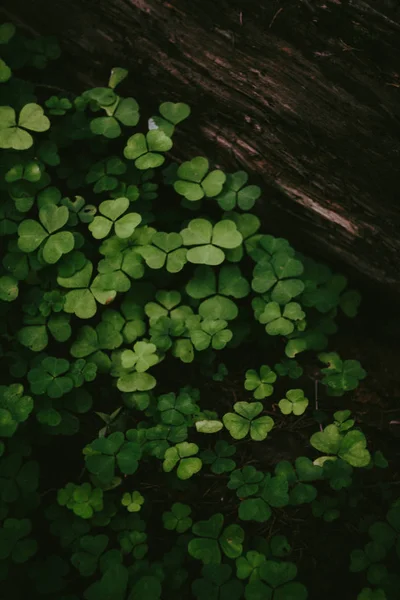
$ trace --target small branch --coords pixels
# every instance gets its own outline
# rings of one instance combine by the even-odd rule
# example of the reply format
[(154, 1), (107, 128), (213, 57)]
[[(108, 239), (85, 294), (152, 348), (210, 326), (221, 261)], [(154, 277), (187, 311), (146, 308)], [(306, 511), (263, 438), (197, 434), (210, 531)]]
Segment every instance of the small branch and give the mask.
[[(317, 378), (314, 382), (315, 390), (315, 409), (318, 410), (319, 410), (318, 396), (318, 382)], [(321, 433), (323, 430), (323, 428), (321, 423), (319, 425)]]
[(281, 8), (278, 9), (278, 10), (273, 17), (269, 25), (269, 28), (271, 28), (274, 22), (278, 16), (283, 10), (282, 6)]

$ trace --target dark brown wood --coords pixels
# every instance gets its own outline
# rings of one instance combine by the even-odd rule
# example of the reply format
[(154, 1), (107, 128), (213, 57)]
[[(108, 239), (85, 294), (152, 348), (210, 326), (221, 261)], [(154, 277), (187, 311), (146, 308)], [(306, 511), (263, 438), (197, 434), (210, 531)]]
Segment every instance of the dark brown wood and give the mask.
[(131, 86), (126, 88), (141, 104), (155, 109), (160, 101), (179, 100), (191, 104), (193, 116), (180, 127), (175, 139), (174, 156), (185, 160), (201, 154), (228, 170), (244, 168), (264, 189), (261, 205), (266, 229), (287, 237), (302, 249), (335, 261), (349, 273), (358, 272), (369, 281), (400, 296), (400, 6), (395, 0), (70, 0), (3, 0), (3, 18), (29, 26), (34, 32), (57, 35), (63, 44), (65, 68), (80, 82), (81, 89), (107, 82), (109, 68), (122, 65), (130, 70)]

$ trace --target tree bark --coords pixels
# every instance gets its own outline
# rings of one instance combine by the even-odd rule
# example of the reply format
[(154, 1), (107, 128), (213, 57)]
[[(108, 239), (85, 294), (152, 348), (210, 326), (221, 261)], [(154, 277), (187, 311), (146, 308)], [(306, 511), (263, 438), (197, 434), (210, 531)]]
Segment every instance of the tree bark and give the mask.
[(400, 6), (395, 0), (102, 0), (3, 0), (3, 18), (28, 26), (36, 33), (57, 35), (64, 50), (63, 70), (71, 72), (80, 89), (106, 84), (110, 68), (121, 65), (129, 69), (131, 85), (125, 88), (143, 105), (154, 113), (159, 103), (167, 100), (188, 102), (193, 114), (176, 132), (173, 157), (188, 160), (200, 153), (228, 172), (242, 168), (248, 172), (253, 183), (261, 185), (264, 192), (260, 202), (266, 230), (285, 237), (302, 250), (332, 261), (351, 275), (357, 272), (379, 290), (386, 290), (400, 299), (400, 200), (399, 196), (400, 106)]

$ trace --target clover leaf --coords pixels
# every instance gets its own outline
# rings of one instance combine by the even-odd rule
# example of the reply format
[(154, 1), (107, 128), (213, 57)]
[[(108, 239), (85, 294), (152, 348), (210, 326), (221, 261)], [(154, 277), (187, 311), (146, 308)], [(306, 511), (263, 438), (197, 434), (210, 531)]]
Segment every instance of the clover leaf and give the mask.
[(163, 469), (166, 473), (172, 471), (176, 465), (178, 465), (177, 474), (178, 478), (184, 480), (188, 479), (201, 470), (202, 466), (202, 462), (200, 458), (193, 456), (199, 452), (199, 448), (195, 443), (181, 442), (172, 447), (167, 449), (164, 456)]
[(320, 353), (318, 356), (319, 360), (329, 366), (320, 370), (326, 376), (321, 380), (328, 388), (328, 395), (342, 396), (347, 391), (353, 390), (359, 385), (359, 381), (366, 377), (366, 372), (357, 360), (348, 360), (342, 361), (337, 353), (332, 352), (330, 353)]
[(60, 315), (51, 315), (47, 322), (44, 317), (25, 318), (24, 322), (28, 324), (20, 329), (17, 333), (17, 338), (20, 343), (34, 352), (40, 352), (48, 345), (49, 341), (48, 330), (53, 338), (59, 342), (64, 342), (70, 338), (72, 331), (70, 324), (70, 317), (64, 313)]
[(37, 551), (37, 542), (33, 539), (27, 536), (31, 533), (32, 525), (30, 519), (22, 519), (8, 518), (4, 520), (0, 529), (0, 560), (4, 560), (10, 556), (14, 563), (20, 564), (25, 562), (31, 558)]
[(108, 87), (112, 89), (113, 91), (128, 75), (128, 70), (123, 68), (117, 67), (116, 67), (111, 70), (110, 79), (109, 77)]
[(44, 242), (42, 251), (45, 262), (49, 264), (54, 264), (65, 254), (71, 252), (75, 244), (74, 235), (68, 231), (58, 231), (67, 223), (69, 215), (68, 209), (64, 206), (57, 207), (56, 205), (48, 204), (39, 209), (39, 217), (40, 223), (30, 219), (25, 220), (18, 226), (18, 247), (24, 252), (29, 253), (35, 251)]
[(289, 497), (288, 490), (289, 486), (287, 477), (283, 474), (273, 476), (268, 473), (260, 484), (258, 490), (253, 498), (247, 498), (242, 501), (239, 507), (239, 519), (249, 521), (253, 520), (262, 523), (268, 521), (272, 514), (271, 507), (282, 507), (289, 504)]
[(67, 111), (71, 109), (73, 105), (68, 98), (55, 96), (51, 96), (50, 98), (45, 101), (45, 104), (48, 109), (48, 113), (52, 115), (59, 116), (63, 116)]
[(151, 244), (142, 246), (139, 251), (148, 266), (153, 269), (159, 269), (165, 266), (168, 272), (173, 273), (180, 272), (183, 268), (187, 261), (186, 257), (188, 249), (182, 248), (183, 240), (181, 235), (173, 232), (169, 233), (160, 232), (156, 232), (151, 239)]
[(225, 259), (225, 255), (222, 249), (230, 249), (240, 247), (243, 238), (237, 229), (236, 224), (232, 221), (227, 220), (219, 221), (214, 225), (206, 219), (200, 218), (191, 220), (186, 228), (180, 232), (185, 246), (196, 246), (189, 249), (186, 256), (188, 261), (195, 264), (204, 264), (214, 266), (221, 264)]
[(18, 282), (16, 278), (8, 275), (0, 276), (0, 300), (8, 302), (12, 302), (17, 298), (19, 293)]
[(34, 103), (29, 103), (24, 105), (21, 110), (17, 121), (15, 110), (8, 106), (0, 106), (0, 148), (19, 150), (25, 150), (29, 148), (33, 145), (33, 139), (28, 131), (43, 132), (50, 128), (50, 121), (44, 114), (42, 107)]
[(306, 457), (297, 457), (294, 468), (290, 462), (284, 460), (279, 462), (275, 468), (276, 475), (284, 475), (291, 487), (289, 497), (291, 505), (299, 505), (312, 502), (317, 497), (317, 489), (309, 483), (320, 480), (324, 478), (324, 470), (319, 466), (313, 464), (311, 460)]
[(246, 371), (245, 390), (254, 391), (253, 395), (255, 399), (260, 400), (271, 395), (273, 392), (273, 388), (272, 384), (276, 381), (277, 377), (275, 372), (271, 370), (268, 365), (262, 365), (258, 374), (256, 370), (251, 369)]
[(297, 574), (297, 568), (295, 564), (290, 562), (280, 562), (268, 560), (259, 566), (260, 580), (248, 583), (245, 590), (245, 594), (246, 600), (257, 600), (260, 598), (274, 598), (274, 600), (283, 600), (287, 598), (293, 598), (293, 600), (306, 600), (308, 596), (307, 588), (302, 584), (293, 581)]
[(161, 424), (156, 425), (156, 426), (146, 429), (145, 434), (145, 442), (143, 446), (143, 452), (151, 456), (154, 456), (160, 459), (164, 459), (165, 452), (170, 446), (172, 444), (180, 443), (187, 439), (187, 426), (168, 426)]
[(17, 429), (19, 424), (27, 420), (34, 406), (32, 397), (24, 394), (24, 389), (22, 384), (17, 383), (7, 386), (0, 386), (0, 437), (11, 437)]
[(274, 369), (276, 373), (280, 376), (287, 376), (292, 379), (296, 379), (300, 377), (303, 373), (303, 369), (299, 363), (295, 360), (291, 359), (283, 359), (281, 362), (274, 365)]
[(227, 175), (225, 184), (221, 193), (217, 197), (217, 201), (219, 205), (223, 210), (228, 211), (232, 210), (237, 206), (244, 211), (252, 209), (256, 201), (261, 195), (261, 189), (257, 186), (254, 185), (246, 186), (248, 179), (248, 174), (243, 171), (239, 171), (235, 173)]
[(162, 116), (153, 116), (149, 121), (149, 129), (161, 129), (168, 137), (172, 137), (176, 125), (186, 119), (190, 114), (190, 108), (187, 104), (179, 102), (180, 103), (164, 102), (159, 107), (159, 111)]
[(209, 172), (209, 163), (207, 159), (203, 157), (196, 157), (189, 161), (185, 162), (181, 164), (177, 171), (177, 179), (174, 184), (174, 188), (177, 193), (183, 196), (190, 201), (197, 201), (205, 196), (210, 197), (216, 197), (221, 191), (226, 178), (225, 174), (221, 170), (216, 170)]
[(304, 397), (304, 392), (300, 389), (293, 389), (286, 392), (286, 398), (280, 400), (278, 404), (280, 409), (283, 414), (287, 415), (292, 413), (296, 416), (302, 415), (305, 411), (309, 403), (308, 399)]
[(28, 379), (32, 393), (39, 395), (46, 394), (51, 398), (59, 398), (73, 389), (74, 383), (72, 377), (67, 375), (70, 366), (67, 360), (54, 357), (46, 357), (41, 361), (39, 366), (30, 370), (28, 374)]
[(364, 467), (368, 465), (371, 459), (370, 453), (366, 448), (367, 442), (365, 436), (361, 431), (355, 430), (342, 434), (336, 425), (332, 424), (324, 428), (323, 431), (313, 434), (310, 439), (311, 445), (318, 450), (328, 455), (336, 455), (354, 467)]
[(255, 441), (261, 441), (265, 439), (273, 427), (274, 423), (273, 419), (268, 416), (257, 417), (263, 410), (263, 406), (261, 402), (236, 402), (233, 407), (236, 413), (226, 413), (222, 419), (225, 426), (234, 439), (243, 439), (249, 432), (251, 438)]
[(95, 440), (84, 448), (83, 453), (85, 456), (85, 463), (88, 469), (102, 484), (107, 485), (111, 483), (115, 474), (115, 469), (117, 465), (123, 474), (133, 474), (137, 470), (141, 453), (141, 449), (139, 444), (130, 440), (127, 433), (127, 441), (125, 441), (124, 434), (118, 431), (110, 434), (108, 437), (102, 437)]
[(136, 213), (129, 213), (123, 216), (129, 207), (130, 203), (127, 198), (122, 197), (102, 202), (99, 207), (99, 212), (104, 216), (96, 216), (89, 225), (89, 229), (92, 233), (93, 237), (97, 239), (102, 239), (108, 236), (113, 226), (117, 237), (122, 239), (130, 237), (133, 233), (135, 229), (141, 222), (141, 216)]
[(103, 491), (99, 488), (92, 489), (91, 484), (87, 483), (80, 485), (76, 485), (72, 483), (68, 483), (65, 488), (61, 488), (58, 492), (57, 497), (58, 504), (61, 506), (65, 506), (73, 511), (78, 516), (84, 519), (90, 519), (93, 515), (95, 511), (101, 511), (103, 508)]
[(247, 281), (242, 275), (239, 267), (235, 265), (226, 265), (222, 266), (217, 277), (215, 271), (209, 266), (202, 266), (195, 268), (194, 275), (187, 285), (186, 290), (189, 296), (195, 299), (203, 300), (199, 307), (199, 313), (203, 318), (210, 317), (217, 319), (231, 320), (237, 317), (238, 313), (238, 308), (231, 298), (241, 299), (249, 294), (250, 287)]
[(351, 415), (351, 410), (344, 410), (342, 411), (336, 411), (333, 416), (334, 416), (334, 424), (339, 428), (340, 432), (344, 432), (353, 427), (355, 423), (355, 419), (348, 419)]
[(185, 321), (177, 319), (172, 319), (166, 316), (160, 316), (151, 324), (149, 330), (150, 338), (150, 342), (155, 344), (160, 351), (165, 352), (173, 346), (174, 339), (183, 335), (186, 330)]
[(121, 355), (121, 361), (123, 368), (128, 370), (135, 369), (136, 372), (143, 373), (151, 367), (159, 362), (159, 358), (156, 353), (157, 348), (154, 344), (143, 341), (139, 341), (134, 344), (133, 350), (124, 350)]
[(215, 445), (213, 450), (206, 450), (201, 453), (201, 457), (203, 464), (210, 464), (213, 473), (218, 475), (232, 471), (236, 466), (235, 461), (231, 458), (236, 452), (236, 447), (223, 440), (218, 440)]
[(157, 403), (157, 407), (161, 414), (161, 419), (164, 424), (178, 426), (188, 422), (188, 417), (192, 416), (198, 409), (198, 408), (193, 399), (188, 393), (182, 392), (177, 396), (172, 392), (170, 393), (159, 396)]
[(206, 318), (202, 320), (198, 317), (189, 317), (186, 322), (190, 333), (190, 338), (196, 350), (200, 351), (205, 350), (211, 346), (215, 350), (222, 350), (232, 338), (233, 334), (227, 327), (227, 321), (220, 319)]
[(236, 493), (239, 498), (244, 498), (256, 494), (259, 489), (259, 485), (264, 477), (263, 473), (257, 470), (252, 466), (246, 466), (241, 469), (236, 470), (231, 473), (227, 488), (236, 490)]
[(156, 302), (148, 302), (145, 306), (145, 313), (150, 319), (150, 324), (155, 324), (155, 323), (159, 317), (166, 316), (180, 320), (181, 316), (182, 316), (177, 308), (181, 301), (181, 295), (178, 291), (172, 290), (160, 290), (156, 292), (155, 297)]
[(124, 157), (130, 160), (134, 160), (135, 167), (140, 170), (150, 169), (160, 166), (164, 163), (165, 157), (159, 152), (165, 152), (171, 149), (173, 145), (172, 140), (160, 129), (150, 131), (145, 135), (141, 133), (137, 133), (130, 137), (124, 150)]
[(83, 595), (86, 600), (106, 600), (111, 597), (115, 600), (125, 600), (128, 581), (128, 570), (122, 564), (114, 564), (103, 572), (101, 579), (91, 584), (85, 591)]
[(338, 491), (351, 485), (352, 481), (353, 467), (347, 462), (341, 459), (333, 460), (327, 459), (327, 457), (321, 457), (314, 462), (317, 464), (321, 462), (325, 479), (328, 481), (330, 486), (333, 490)]
[[(278, 238), (271, 235), (259, 234), (254, 235), (254, 230), (251, 235), (246, 237), (246, 250), (249, 255), (255, 262), (266, 261), (270, 261), (277, 253), (283, 253), (293, 257), (296, 253), (285, 238)], [(251, 215), (241, 215), (244, 216), (248, 217)]]
[(91, 167), (85, 178), (86, 183), (95, 183), (93, 190), (96, 193), (100, 193), (104, 191), (111, 191), (116, 189), (119, 183), (119, 181), (116, 176), (119, 175), (123, 175), (127, 170), (127, 165), (117, 156), (115, 157), (111, 157), (106, 160), (101, 161), (94, 164)]
[(217, 513), (205, 521), (200, 521), (194, 524), (192, 528), (192, 533), (197, 537), (188, 542), (188, 551), (191, 556), (202, 561), (204, 565), (211, 564), (219, 564), (221, 561), (221, 550), (229, 558), (238, 558), (242, 553), (243, 549), (242, 545), (244, 538), (244, 531), (239, 525), (230, 525), (223, 529), (224, 519), (222, 513)]
[(303, 272), (303, 267), (302, 263), (287, 252), (278, 252), (269, 259), (266, 258), (259, 261), (254, 268), (253, 273), (252, 288), (255, 292), (263, 294), (269, 291), (272, 302), (276, 302), (281, 305), (287, 304), (293, 298), (299, 295), (304, 289), (304, 284), (299, 277)]
[(108, 355), (104, 353), (104, 350), (113, 350), (121, 346), (124, 340), (123, 331), (126, 326), (123, 317), (118, 313), (109, 309), (103, 312), (102, 316), (102, 320), (95, 328), (88, 326), (84, 326), (78, 330), (77, 337), (70, 349), (71, 355), (76, 358), (87, 358), (88, 361), (96, 364), (100, 372), (108, 371), (110, 365), (110, 361)]
[(64, 312), (73, 313), (78, 317), (82, 319), (88, 319), (92, 317), (96, 314), (97, 308), (96, 301), (102, 304), (107, 304), (115, 298), (117, 291), (116, 289), (118, 282), (114, 279), (113, 283), (110, 279), (104, 279), (104, 276), (98, 275), (92, 281), (93, 264), (83, 257), (83, 264), (75, 254), (65, 266), (66, 275), (60, 274), (64, 272), (64, 268), (57, 278), (57, 283), (61, 286), (68, 289), (65, 296)]
[(211, 598), (226, 600), (240, 600), (243, 596), (243, 585), (236, 579), (232, 579), (232, 568), (226, 564), (207, 564), (203, 566), (201, 573), (203, 578), (194, 580), (192, 587), (192, 592), (198, 600), (207, 600)]
[(131, 492), (133, 493), (126, 492), (122, 495), (121, 504), (127, 508), (128, 512), (140, 512), (141, 508), (144, 503), (144, 499), (142, 495), (137, 491)]
[(102, 94), (102, 100), (97, 96), (97, 101), (106, 112), (108, 116), (98, 117), (92, 120), (90, 124), (91, 131), (96, 135), (102, 135), (109, 139), (115, 139), (121, 135), (121, 128), (119, 123), (129, 126), (135, 126), (139, 121), (139, 108), (135, 98), (128, 98), (122, 99), (114, 95), (116, 101), (109, 104), (113, 93), (110, 89), (110, 98), (106, 97), (106, 92)]
[(189, 515), (191, 514), (191, 509), (188, 505), (177, 502), (172, 505), (171, 511), (167, 511), (163, 513), (162, 517), (164, 526), (167, 530), (175, 530), (179, 533), (183, 533), (189, 529), (192, 525), (192, 520)]
[[(21, 453), (14, 452), (2, 457), (0, 464), (0, 494), (3, 518), (8, 513), (4, 509), (4, 503), (11, 505), (19, 502), (20, 510), (27, 501), (29, 506), (35, 507), (36, 501), (36, 493), (39, 482), (39, 466), (37, 462), (32, 460), (25, 461)], [(11, 443), (7, 446), (11, 449)], [(21, 451), (20, 445), (17, 450)], [(22, 509), (26, 512), (25, 508)]]
[(326, 496), (322, 496), (312, 502), (312, 512), (314, 517), (320, 518), (322, 517), (325, 522), (332, 522), (337, 519), (340, 515), (340, 510), (338, 510), (338, 499), (333, 497)]
[(79, 572), (83, 576), (87, 577), (93, 575), (96, 571), (99, 560), (101, 556), (104, 552), (108, 544), (109, 538), (103, 534), (93, 536), (91, 535), (82, 536), (79, 540), (79, 545), (76, 551), (71, 555), (71, 563)]
[(301, 321), (305, 316), (305, 314), (298, 303), (292, 302), (287, 303), (282, 310), (280, 306), (277, 302), (270, 302), (265, 305), (264, 310), (258, 316), (257, 320), (261, 323), (266, 325), (265, 330), (270, 335), (287, 335), (293, 332), (297, 321)]

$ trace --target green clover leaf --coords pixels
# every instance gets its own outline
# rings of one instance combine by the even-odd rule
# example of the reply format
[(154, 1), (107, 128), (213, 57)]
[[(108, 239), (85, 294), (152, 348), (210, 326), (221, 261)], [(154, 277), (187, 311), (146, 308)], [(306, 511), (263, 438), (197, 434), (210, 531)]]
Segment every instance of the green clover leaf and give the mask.
[(256, 494), (259, 489), (259, 485), (264, 477), (263, 473), (257, 470), (252, 466), (246, 466), (241, 469), (236, 470), (231, 473), (227, 488), (236, 490), (237, 498), (244, 498)]
[(117, 237), (122, 239), (129, 238), (133, 233), (142, 220), (141, 216), (137, 213), (129, 213), (121, 216), (126, 212), (130, 205), (128, 198), (122, 197), (102, 202), (99, 207), (99, 212), (104, 216), (95, 216), (93, 220), (88, 227), (95, 239), (102, 239), (108, 236), (113, 226)]
[(201, 453), (201, 457), (203, 464), (211, 464), (211, 471), (215, 474), (220, 474), (232, 471), (237, 466), (234, 460), (229, 457), (233, 456), (236, 452), (236, 447), (223, 440), (219, 440), (215, 443), (214, 450), (206, 450)]
[(28, 103), (21, 109), (17, 123), (16, 115), (14, 109), (8, 106), (0, 106), (0, 147), (6, 149), (11, 148), (15, 150), (25, 150), (29, 148), (33, 145), (33, 138), (27, 130), (37, 132), (44, 132), (50, 128), (50, 121), (44, 114), (42, 107), (34, 103)]
[(272, 371), (268, 365), (262, 365), (259, 373), (252, 369), (246, 371), (245, 389), (254, 392), (253, 395), (255, 399), (260, 400), (271, 395), (273, 392), (273, 388), (272, 384), (276, 381), (277, 377), (274, 371)]
[(77, 551), (74, 552), (71, 557), (71, 564), (78, 570), (80, 574), (86, 577), (93, 575), (97, 568), (100, 557), (104, 552), (108, 544), (109, 538), (103, 534), (93, 536), (89, 535), (83, 536), (79, 539), (79, 545)]
[(19, 564), (24, 563), (30, 559), (37, 551), (37, 543), (34, 539), (27, 537), (31, 532), (32, 526), (30, 519), (22, 519), (8, 518), (4, 520), (0, 529), (0, 560), (4, 560), (10, 557), (14, 563)]
[(30, 253), (34, 251), (45, 241), (43, 248), (43, 258), (47, 264), (54, 264), (61, 258), (63, 254), (67, 254), (73, 250), (75, 243), (74, 237), (72, 233), (68, 231), (63, 231), (55, 233), (67, 223), (69, 217), (69, 213), (67, 207), (48, 204), (39, 209), (39, 217), (40, 223), (30, 219), (25, 220), (18, 226), (18, 247), (24, 252)]
[(262, 523), (268, 521), (272, 514), (271, 507), (282, 507), (288, 505), (290, 501), (288, 491), (289, 486), (287, 476), (283, 474), (272, 476), (268, 473), (259, 486), (259, 490), (254, 498), (247, 498), (242, 501), (239, 507), (239, 519), (247, 521), (253, 520)]
[(270, 335), (288, 335), (294, 331), (296, 322), (304, 319), (305, 315), (298, 303), (292, 302), (287, 303), (282, 310), (280, 306), (277, 302), (270, 302), (265, 305), (264, 311), (257, 317), (259, 322), (266, 325), (265, 330)]
[(188, 393), (182, 392), (177, 396), (173, 392), (159, 396), (157, 403), (157, 407), (161, 414), (161, 420), (164, 424), (176, 426), (182, 425), (188, 421), (188, 417), (192, 416), (198, 409), (198, 407), (191, 396)]
[(287, 304), (293, 298), (299, 295), (304, 289), (304, 283), (298, 278), (303, 272), (303, 266), (301, 262), (293, 257), (290, 253), (282, 252), (276, 252), (270, 259), (264, 258), (257, 263), (253, 271), (252, 289), (256, 292), (262, 294), (269, 292), (272, 302), (276, 302), (281, 305)]
[(175, 530), (179, 533), (183, 533), (189, 529), (192, 525), (192, 519), (190, 518), (191, 510), (190, 506), (177, 502), (172, 505), (171, 511), (167, 511), (163, 513), (162, 517), (164, 526), (167, 530)]
[(172, 471), (177, 464), (178, 466), (177, 473), (178, 478), (184, 480), (188, 479), (201, 470), (202, 466), (202, 462), (200, 458), (193, 456), (199, 452), (199, 448), (195, 443), (181, 442), (170, 448), (165, 451), (163, 466), (163, 470), (166, 472)]
[(329, 366), (320, 370), (326, 376), (321, 380), (328, 388), (328, 395), (342, 396), (347, 391), (355, 390), (359, 386), (359, 381), (366, 377), (366, 372), (357, 360), (348, 360), (342, 361), (337, 353), (320, 353), (318, 356), (319, 360)]
[(23, 385), (17, 383), (7, 386), (0, 386), (0, 437), (11, 437), (17, 429), (19, 424), (27, 420), (34, 407), (32, 396), (24, 395)]
[(124, 350), (121, 355), (121, 362), (124, 369), (134, 369), (139, 373), (143, 373), (151, 367), (159, 362), (159, 358), (156, 353), (157, 351), (155, 344), (143, 341), (139, 341), (134, 344), (133, 350)]
[(121, 504), (127, 508), (128, 512), (132, 513), (133, 512), (140, 512), (141, 508), (144, 503), (144, 499), (142, 495), (137, 491), (131, 492), (133, 493), (126, 492), (122, 495)]
[(161, 129), (168, 137), (172, 137), (176, 125), (186, 119), (190, 114), (190, 107), (184, 103), (163, 102), (159, 107), (159, 111), (162, 116), (153, 116), (149, 121), (149, 129)]
[(332, 424), (325, 427), (323, 431), (313, 434), (310, 439), (311, 445), (318, 450), (329, 455), (336, 455), (354, 467), (363, 467), (368, 465), (371, 459), (370, 453), (366, 448), (367, 442), (365, 436), (361, 431), (353, 430), (343, 435), (336, 425)]
[(127, 144), (124, 150), (124, 157), (130, 160), (134, 160), (135, 167), (140, 170), (151, 169), (162, 165), (165, 161), (165, 157), (159, 152), (165, 152), (171, 149), (173, 145), (172, 140), (160, 129), (149, 131), (146, 135), (139, 133), (135, 134), (128, 139)]
[(183, 240), (181, 235), (173, 232), (169, 233), (160, 232), (156, 232), (151, 239), (151, 245), (142, 246), (139, 251), (148, 266), (153, 269), (160, 269), (165, 265), (168, 272), (172, 273), (176, 273), (182, 270), (187, 261), (186, 257), (187, 249), (182, 248)]
[(221, 513), (217, 513), (206, 521), (199, 521), (193, 525), (192, 531), (197, 537), (191, 540), (188, 545), (188, 551), (190, 555), (206, 564), (219, 564), (221, 561), (221, 550), (229, 558), (238, 558), (242, 553), (243, 549), (242, 545), (244, 538), (244, 531), (239, 525), (230, 525), (223, 530), (224, 518)]
[(260, 598), (274, 598), (274, 600), (284, 600), (287, 598), (293, 598), (293, 600), (306, 600), (308, 596), (307, 590), (303, 584), (293, 581), (297, 574), (297, 566), (293, 563), (268, 560), (259, 567), (260, 580), (247, 584), (245, 591), (246, 600), (257, 600)]
[(73, 511), (78, 516), (84, 519), (90, 519), (96, 510), (97, 513), (103, 509), (103, 491), (99, 488), (92, 489), (91, 484), (87, 483), (80, 485), (76, 485), (72, 483), (68, 483), (65, 488), (61, 488), (58, 492), (57, 497), (57, 501), (60, 506), (65, 506)]
[(243, 596), (243, 585), (236, 579), (231, 579), (232, 569), (228, 564), (208, 564), (203, 566), (201, 573), (203, 577), (194, 581), (192, 585), (192, 592), (198, 600), (206, 600), (210, 598), (216, 598), (236, 600), (240, 600)]
[(190, 201), (197, 201), (205, 196), (210, 197), (216, 197), (221, 191), (226, 178), (225, 174), (219, 170), (215, 170), (208, 173), (209, 167), (209, 163), (207, 159), (203, 157), (196, 157), (189, 161), (182, 163), (178, 169), (177, 174), (177, 181), (174, 182), (174, 188), (177, 193), (183, 196)]
[(222, 249), (232, 249), (240, 246), (243, 238), (237, 229), (236, 225), (233, 221), (225, 220), (217, 222), (214, 226), (206, 219), (200, 218), (191, 220), (186, 228), (180, 232), (185, 246), (195, 246), (194, 248), (190, 248), (187, 253), (187, 260), (192, 263), (197, 264), (204, 264), (214, 266), (221, 264), (225, 260), (225, 255)]
[(296, 416), (302, 415), (305, 411), (309, 403), (308, 399), (304, 397), (304, 392), (300, 389), (291, 389), (286, 394), (286, 398), (280, 400), (278, 404), (280, 409), (283, 414), (287, 415), (292, 413)]
[(255, 441), (261, 441), (265, 439), (273, 427), (274, 423), (273, 419), (268, 416), (257, 417), (263, 410), (263, 406), (261, 402), (236, 402), (233, 407), (236, 413), (226, 413), (222, 419), (225, 426), (233, 438), (239, 440), (244, 438), (250, 431), (250, 437)]
[(242, 210), (251, 210), (253, 207), (256, 201), (261, 195), (261, 189), (257, 186), (254, 185), (246, 186), (248, 179), (248, 174), (243, 171), (239, 171), (235, 173), (227, 175), (226, 181), (222, 191), (217, 197), (217, 202), (222, 209), (226, 211), (234, 210), (237, 206)]

